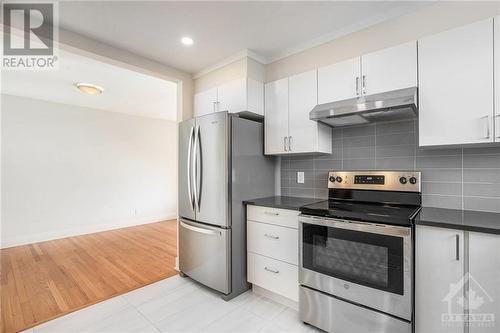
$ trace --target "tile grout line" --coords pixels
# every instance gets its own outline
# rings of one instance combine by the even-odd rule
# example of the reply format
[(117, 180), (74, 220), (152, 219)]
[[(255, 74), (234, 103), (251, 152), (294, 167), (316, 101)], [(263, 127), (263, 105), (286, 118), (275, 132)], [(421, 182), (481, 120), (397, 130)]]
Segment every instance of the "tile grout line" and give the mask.
[(374, 153), (375, 165), (375, 169), (377, 169), (379, 164), (377, 158), (377, 123), (375, 123), (374, 126)]
[(464, 198), (464, 152), (462, 147), (461, 149), (461, 153), (462, 151), (461, 158), (461, 194), (462, 196), (461, 207), (463, 211), (465, 205), (464, 204), (465, 199)]
[[(128, 304), (143, 318), (153, 327), (160, 333), (161, 333), (161, 330), (151, 321), (139, 310), (139, 308), (129, 301), (124, 295), (120, 295), (120, 297), (124, 297), (123, 298), (126, 302)], [(168, 292), (167, 295), (169, 294)], [(177, 289), (176, 287), (175, 289)]]

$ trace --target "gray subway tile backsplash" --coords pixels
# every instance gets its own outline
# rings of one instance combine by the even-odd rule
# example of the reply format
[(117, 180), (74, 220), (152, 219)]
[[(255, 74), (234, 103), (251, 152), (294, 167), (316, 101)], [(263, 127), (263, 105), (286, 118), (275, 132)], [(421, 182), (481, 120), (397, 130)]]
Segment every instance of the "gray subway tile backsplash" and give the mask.
[[(373, 124), (333, 130), (333, 155), (315, 155), (287, 156), (281, 158), (281, 181), (282, 195), (313, 197), (324, 199), (328, 196), (327, 183), (328, 171), (341, 170), (416, 170), (422, 172), (423, 206), (500, 212), (500, 147), (422, 149), (418, 147), (417, 121), (399, 121)], [(297, 184), (297, 171), (305, 171), (305, 184)]]

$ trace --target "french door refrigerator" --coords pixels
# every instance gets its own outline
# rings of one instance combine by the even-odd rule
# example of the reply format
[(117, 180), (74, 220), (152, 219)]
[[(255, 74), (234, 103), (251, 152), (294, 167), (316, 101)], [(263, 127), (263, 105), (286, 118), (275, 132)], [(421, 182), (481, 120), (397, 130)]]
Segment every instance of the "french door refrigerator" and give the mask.
[(184, 121), (179, 124), (179, 191), (178, 195), (179, 215), (179, 268), (181, 273), (221, 293), (225, 300), (233, 298), (248, 289), (246, 274), (246, 223), (245, 208), (242, 201), (274, 194), (274, 160), (263, 155), (263, 123), (224, 112), (218, 112)]

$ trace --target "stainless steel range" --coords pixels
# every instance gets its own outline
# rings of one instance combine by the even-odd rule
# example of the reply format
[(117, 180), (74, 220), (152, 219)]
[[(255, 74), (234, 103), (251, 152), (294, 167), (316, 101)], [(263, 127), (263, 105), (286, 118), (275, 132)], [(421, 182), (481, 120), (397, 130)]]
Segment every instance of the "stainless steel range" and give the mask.
[(300, 217), (300, 232), (299, 309), (301, 320), (330, 332), (411, 332), (413, 313), (413, 233), (412, 220), (418, 211), (421, 203), (420, 173), (408, 171), (365, 171), (349, 172), (329, 172), (328, 186), (330, 199), (302, 207)]

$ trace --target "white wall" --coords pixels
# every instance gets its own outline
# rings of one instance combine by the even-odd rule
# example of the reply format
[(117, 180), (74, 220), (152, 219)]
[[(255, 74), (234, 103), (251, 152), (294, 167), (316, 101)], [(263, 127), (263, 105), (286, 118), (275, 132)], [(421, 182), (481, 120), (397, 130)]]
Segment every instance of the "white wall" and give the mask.
[(6, 95), (2, 95), (1, 116), (2, 172), (1, 176), (2, 224), (2, 247), (5, 247), (163, 220), (177, 217), (177, 124), (169, 121), (139, 117)]

